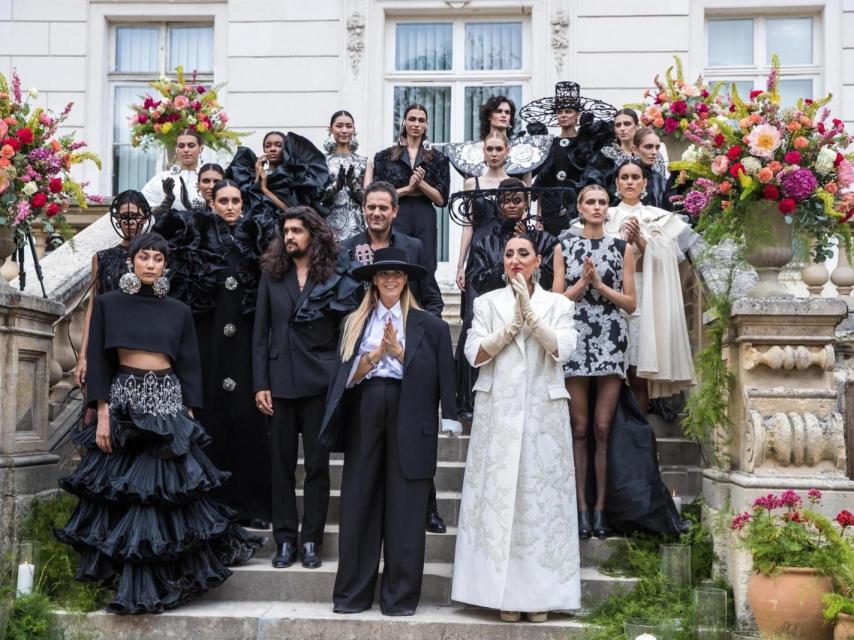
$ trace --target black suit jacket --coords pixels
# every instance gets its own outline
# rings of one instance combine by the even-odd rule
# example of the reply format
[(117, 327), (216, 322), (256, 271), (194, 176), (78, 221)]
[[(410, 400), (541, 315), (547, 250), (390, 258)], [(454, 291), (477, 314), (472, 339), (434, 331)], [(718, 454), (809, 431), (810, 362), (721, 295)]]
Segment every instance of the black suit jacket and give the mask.
[[(441, 318), (443, 307), (443, 301), (431, 262), (425, 251), (422, 243), (419, 239), (396, 232), (391, 232), (390, 246), (404, 250), (409, 263), (419, 265), (427, 269), (428, 275), (421, 279), (409, 281), (409, 287), (419, 305), (425, 310), (437, 317)], [(355, 252), (357, 246), (369, 243), (368, 231), (364, 231), (341, 242), (342, 251), (347, 251), (348, 261), (358, 263)], [(360, 295), (360, 301), (364, 294), (364, 290)]]
[[(442, 418), (456, 420), (455, 373), (450, 331), (447, 323), (421, 310), (411, 309), (406, 320), (404, 365), (399, 404), (398, 425), (399, 454), (403, 476), (410, 480), (432, 479), (436, 471), (439, 424), (438, 412), (441, 402)], [(328, 449), (339, 450), (348, 430), (354, 428), (359, 415), (351, 406), (352, 397), (358, 392), (358, 385), (350, 390), (345, 388), (357, 354), (346, 362), (339, 362), (339, 367), (327, 398), (326, 410), (319, 438), (320, 445)]]
[(354, 306), (355, 298), (343, 302), (337, 295), (341, 290), (341, 275), (335, 274), (327, 282), (318, 284), (310, 276), (300, 292), (295, 271), (291, 268), (281, 281), (274, 280), (266, 272), (262, 275), (259, 287), (253, 333), (253, 391), (270, 389), (273, 397), (288, 399), (325, 395), (338, 365), (337, 346), (341, 316)]

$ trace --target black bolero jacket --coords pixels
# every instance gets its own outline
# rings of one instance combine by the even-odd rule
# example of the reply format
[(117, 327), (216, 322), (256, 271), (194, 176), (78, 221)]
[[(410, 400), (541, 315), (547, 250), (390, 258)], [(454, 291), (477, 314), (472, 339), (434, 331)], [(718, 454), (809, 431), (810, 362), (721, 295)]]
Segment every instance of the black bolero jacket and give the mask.
[(131, 295), (117, 289), (94, 297), (89, 332), (87, 359), (86, 399), (88, 405), (96, 407), (99, 400), (109, 401), (112, 381), (118, 370), (117, 348), (135, 349), (164, 354), (171, 360), (174, 371), (181, 383), (184, 405), (194, 408), (202, 408), (203, 403), (201, 367), (192, 313), (187, 305), (169, 296), (161, 298), (155, 296), (150, 286), (143, 286), (139, 293)]
[[(449, 195), (450, 181), (449, 162), (447, 157), (436, 149), (426, 150), (422, 147), (419, 151), (415, 163), (415, 167), (411, 166), (405, 149), (401, 149), (402, 152), (397, 160), (393, 159), (392, 152), (395, 147), (390, 147), (377, 153), (374, 157), (374, 181), (386, 181), (390, 183), (396, 188), (402, 188), (408, 185), (414, 169), (420, 166), (424, 168), (425, 172), (424, 180), (431, 186), (438, 190), (442, 197), (442, 207), (447, 205)], [(426, 158), (432, 154), (432, 158)]]

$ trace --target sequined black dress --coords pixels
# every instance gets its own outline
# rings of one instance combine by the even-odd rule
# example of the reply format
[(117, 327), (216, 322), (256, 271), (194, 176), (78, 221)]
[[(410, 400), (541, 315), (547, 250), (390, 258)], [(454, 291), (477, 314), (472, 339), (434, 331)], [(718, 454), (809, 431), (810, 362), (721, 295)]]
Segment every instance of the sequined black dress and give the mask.
[(128, 271), (127, 264), (128, 256), (127, 247), (120, 244), (113, 247), (106, 249), (97, 252), (97, 274), (95, 284), (95, 294), (101, 294), (118, 288), (121, 276)]

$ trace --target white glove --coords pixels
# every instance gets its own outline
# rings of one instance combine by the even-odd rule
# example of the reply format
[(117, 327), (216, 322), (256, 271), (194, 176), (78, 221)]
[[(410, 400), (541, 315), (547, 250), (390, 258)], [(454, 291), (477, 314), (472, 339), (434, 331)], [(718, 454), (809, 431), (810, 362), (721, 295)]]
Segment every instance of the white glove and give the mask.
[(484, 351), (492, 357), (498, 353), (507, 345), (512, 342), (524, 323), (524, 316), (517, 300), (514, 309), (514, 315), (511, 323), (487, 336), (481, 341), (480, 346)]
[(527, 325), (531, 330), (532, 335), (537, 339), (549, 355), (553, 353), (558, 349), (557, 337), (556, 332), (543, 321), (533, 310), (527, 285), (522, 274), (517, 274), (517, 278), (512, 281), (512, 285)]
[(453, 437), (461, 436), (462, 432), (462, 425), (459, 421), (447, 419), (442, 418), (441, 423), (441, 432)]

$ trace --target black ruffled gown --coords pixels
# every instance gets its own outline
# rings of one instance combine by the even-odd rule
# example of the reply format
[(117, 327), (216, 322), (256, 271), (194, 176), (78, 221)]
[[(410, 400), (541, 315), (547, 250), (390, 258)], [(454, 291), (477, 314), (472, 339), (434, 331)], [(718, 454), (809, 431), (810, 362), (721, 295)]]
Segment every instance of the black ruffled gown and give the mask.
[[(288, 206), (302, 205), (310, 206), (323, 215), (329, 211), (322, 203), (326, 187), (330, 178), (325, 156), (307, 139), (295, 133), (288, 133), (285, 140), (282, 163), (269, 172), (267, 179), (267, 188)], [(257, 159), (256, 154), (247, 147), (240, 146), (226, 171), (226, 177), (233, 180), (240, 186), (244, 200), (244, 212), (253, 215), (260, 213), (267, 213), (277, 217), (281, 214), (281, 210), (261, 191), (260, 183), (256, 182), (255, 166)]]
[[(189, 415), (187, 407), (200, 405), (199, 364), (190, 310), (176, 299), (155, 297), (149, 286), (132, 296), (117, 289), (94, 298), (88, 352), (88, 403), (94, 408), (99, 400), (109, 401), (113, 453), (102, 452), (96, 445), (96, 421), (73, 433), (74, 442), (88, 451), (77, 469), (59, 484), (80, 500), (65, 527), (54, 532), (59, 540), (74, 547), (82, 555), (76, 578), (115, 586), (116, 594), (106, 610), (119, 614), (156, 613), (175, 607), (219, 585), (232, 574), (226, 565), (242, 563), (249, 559), (262, 542), (234, 524), (234, 511), (210, 498), (210, 492), (223, 484), (229, 475), (217, 469), (201, 449), (211, 441), (200, 423)], [(174, 368), (155, 372), (129, 369), (118, 365), (114, 349), (122, 345), (168, 355)], [(140, 318), (156, 318), (158, 322), (140, 323)]]
[(97, 273), (95, 285), (95, 294), (101, 294), (118, 288), (121, 276), (127, 273), (127, 260), (128, 258), (127, 247), (120, 244), (113, 247), (106, 249), (97, 252)]
[(240, 522), (256, 520), (270, 522), (272, 505), (272, 479), (266, 418), (256, 407), (252, 390), (251, 340), (259, 274), (257, 260), (276, 233), (276, 223), (271, 211), (245, 216), (232, 229), (215, 214), (206, 212), (189, 215), (173, 210), (161, 219), (155, 228), (169, 240), (172, 251), (172, 293), (192, 308), (202, 368), (204, 408), (200, 418), (214, 440), (206, 451), (215, 465), (231, 473), (231, 479), (215, 492), (215, 497), (237, 511)]

